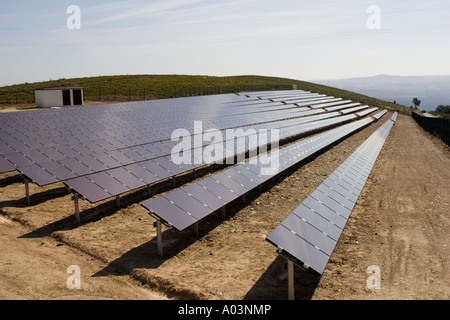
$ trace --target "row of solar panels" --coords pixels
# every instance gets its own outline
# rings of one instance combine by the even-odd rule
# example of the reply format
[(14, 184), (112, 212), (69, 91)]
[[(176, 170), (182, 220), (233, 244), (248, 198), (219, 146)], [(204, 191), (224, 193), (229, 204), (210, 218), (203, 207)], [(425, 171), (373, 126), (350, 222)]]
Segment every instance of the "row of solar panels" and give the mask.
[[(225, 102), (229, 100), (236, 100), (236, 95), (224, 95), (213, 98), (205, 97), (201, 99), (184, 98), (180, 99), (171, 99), (171, 101), (149, 101), (136, 103), (118, 104), (106, 106), (84, 107), (82, 112), (71, 110), (46, 110), (32, 111), (25, 113), (15, 113), (5, 114), (0, 117), (0, 130), (11, 134), (23, 144), (28, 138), (32, 138), (36, 135), (57, 139), (61, 136), (66, 135), (70, 137), (77, 133), (85, 134), (109, 132), (111, 129), (116, 136), (119, 130), (125, 130), (125, 134), (130, 134), (129, 128), (136, 128), (139, 132), (163, 128), (173, 131), (174, 126), (166, 127), (165, 120), (175, 124), (175, 127), (179, 127), (178, 122), (183, 124), (197, 120), (203, 120), (214, 119), (218, 121), (224, 121), (226, 117), (242, 113), (226, 107)], [(256, 112), (261, 111), (251, 105), (246, 108), (247, 112), (252, 110)], [(269, 106), (279, 106), (283, 104), (270, 102)], [(23, 141), (21, 135), (25, 135)], [(299, 97), (304, 95), (299, 93)], [(154, 117), (155, 113), (159, 116)]]
[[(196, 154), (195, 149), (191, 149), (191, 155), (187, 161), (176, 166), (172, 161), (171, 151), (168, 149), (168, 156), (148, 160), (123, 166), (123, 167), (85, 176), (63, 182), (73, 191), (78, 194), (83, 198), (93, 203), (142, 187), (146, 185), (150, 185), (205, 166), (212, 163), (205, 163), (204, 159), (195, 159)], [(213, 162), (220, 163), (224, 163), (226, 158), (233, 158), (239, 155), (264, 147), (270, 142), (275, 143), (285, 139), (317, 130), (340, 124), (356, 118), (353, 114), (345, 116), (336, 116), (332, 118), (298, 124), (287, 127), (280, 128), (279, 139), (275, 140), (271, 139), (267, 141), (260, 139), (251, 139), (251, 136), (241, 140), (237, 139), (236, 143), (232, 143), (232, 149), (227, 149), (229, 140), (218, 142), (221, 146), (216, 150), (222, 150), (222, 156)], [(257, 133), (253, 133), (252, 136), (257, 136)], [(252, 145), (251, 140), (257, 143)], [(200, 149), (200, 155), (204, 154)], [(93, 189), (97, 190), (94, 194)]]
[[(175, 165), (169, 156), (176, 142), (170, 141), (169, 123), (183, 123), (179, 122), (162, 121), (160, 127), (152, 127), (144, 130), (142, 124), (147, 122), (148, 115), (144, 117), (142, 104), (133, 103), (125, 105), (98, 106), (90, 108), (55, 110), (62, 118), (61, 123), (72, 123), (63, 118), (69, 116), (78, 126), (69, 126), (61, 139), (50, 137), (44, 128), (52, 128), (56, 122), (49, 110), (44, 111), (45, 117), (40, 113), (33, 113), (38, 120), (33, 129), (27, 132), (21, 121), (28, 124), (31, 113), (21, 113), (14, 122), (7, 118), (0, 117), (0, 122), (8, 124), (2, 132), (0, 144), (0, 168), (4, 166), (11, 170), (18, 169), (27, 181), (31, 181), (41, 186), (57, 182), (62, 182), (77, 195), (93, 203), (162, 181), (201, 167), (208, 163), (195, 158), (196, 152), (192, 152), (191, 162)], [(218, 106), (211, 105), (215, 100), (209, 97), (201, 105), (195, 116), (185, 118), (190, 121), (200, 113), (207, 123), (221, 124), (217, 130), (223, 133), (226, 128), (240, 127), (244, 129), (280, 129), (279, 141), (341, 124), (359, 118), (376, 110), (337, 98), (303, 92), (297, 93), (288, 93), (272, 93), (253, 96), (249, 95), (246, 99), (231, 97), (220, 97)], [(268, 142), (250, 145), (248, 138), (243, 141), (233, 144), (233, 150), (228, 150), (226, 141), (222, 142), (227, 157), (239, 155), (264, 146)], [(195, 110), (192, 104), (186, 104), (182, 98), (171, 102), (175, 110), (179, 110), (181, 105), (190, 110)], [(160, 116), (147, 106), (146, 112), (154, 118), (151, 123), (158, 123)], [(101, 122), (110, 119), (115, 127), (111, 129)], [(233, 179), (229, 177), (221, 179), (224, 185), (232, 183)], [(96, 123), (100, 124), (99, 128), (82, 132)], [(356, 111), (367, 109), (365, 114), (347, 112), (346, 110)], [(285, 100), (296, 101), (296, 105), (289, 105)], [(235, 111), (221, 112), (224, 107)], [(33, 136), (34, 130), (41, 130), (37, 136)], [(17, 137), (11, 133), (26, 132)], [(114, 136), (115, 130), (123, 134)], [(202, 141), (201, 148), (208, 144)], [(164, 114), (171, 114), (165, 110)]]
[(322, 274), (339, 239), (382, 147), (396, 119), (396, 112), (391, 119), (387, 121), (376, 131), (343, 163), (283, 221), (267, 236), (266, 240), (276, 246), (281, 254), (294, 261), (301, 267), (309, 267)]
[[(110, 124), (100, 123), (80, 125), (77, 117), (71, 111), (68, 115), (74, 115), (69, 121), (78, 125), (64, 134), (43, 126), (30, 130), (26, 124), (10, 122), (8, 118), (9, 114), (0, 118), (10, 125), (11, 130), (1, 129), (0, 142), (0, 172), (12, 171), (19, 167), (30, 165), (37, 159), (48, 157), (48, 161), (60, 159), (61, 156), (69, 158), (95, 153), (115, 150), (137, 145), (170, 139), (171, 133), (178, 128), (189, 128), (193, 122), (184, 116), (180, 119), (184, 119), (169, 127), (162, 125), (160, 114), (151, 109), (153, 105), (148, 105), (146, 111), (148, 117), (142, 117), (139, 112), (133, 121), (123, 123), (121, 127), (114, 127)], [(231, 121), (225, 117), (216, 115), (217, 120), (211, 121), (201, 112), (197, 110), (195, 116), (197, 120), (204, 120), (203, 126), (212, 128), (223, 129), (276, 121), (308, 115), (306, 109), (290, 110), (285, 108), (268, 113), (258, 111), (256, 114), (238, 115)], [(59, 122), (47, 111), (47, 122), (52, 123)], [(131, 129), (136, 121), (144, 119), (138, 127)], [(135, 106), (129, 106), (129, 113), (136, 113)], [(23, 112), (22, 114), (31, 114), (27, 117), (33, 117), (36, 112)], [(26, 134), (19, 132), (22, 130), (29, 130)], [(85, 117), (83, 107), (83, 112), (78, 112)], [(109, 119), (102, 119), (102, 121), (109, 121)], [(87, 113), (94, 108), (89, 108)], [(225, 105), (219, 103), (219, 107)], [(111, 108), (116, 107), (112, 104)], [(187, 113), (186, 109), (183, 114)]]
[[(56, 177), (48, 182), (40, 182), (41, 179), (33, 177), (32, 172), (36, 170), (35, 175), (44, 175), (40, 173), (42, 165), (47, 163), (53, 166), (52, 162), (62, 161), (61, 166), (68, 167), (68, 170), (71, 171), (71, 164), (76, 165), (72, 159), (76, 159), (83, 167), (83, 160), (93, 162), (92, 158), (99, 158), (102, 163), (101, 157), (112, 158), (106, 160), (110, 162), (117, 158), (123, 159), (126, 155), (127, 148), (123, 148), (119, 151), (116, 150), (120, 145), (115, 146), (112, 151), (107, 151), (91, 141), (89, 143), (76, 143), (69, 146), (47, 147), (39, 149), (33, 149), (6, 154), (11, 163), (6, 170), (16, 168), (38, 184), (42, 185), (68, 179), (69, 178), (59, 179)], [(171, 144), (170, 141), (160, 141), (156, 143), (142, 144), (139, 145), (155, 150), (152, 153), (154, 157), (163, 156), (167, 154), (158, 149), (167, 150), (166, 144)], [(309, 109), (298, 113), (295, 115), (305, 117), (311, 115), (326, 112), (322, 109), (311, 110)], [(328, 117), (330, 113), (322, 115)], [(372, 108), (369, 113), (376, 110)], [(135, 161), (143, 161), (142, 156), (141, 159)], [(108, 166), (104, 170), (112, 167)], [(101, 169), (96, 171), (102, 171)]]
[[(230, 168), (189, 185), (185, 186), (161, 196), (147, 201), (142, 204), (155, 218), (162, 221), (180, 231), (195, 223), (226, 205), (237, 198), (249, 192), (275, 176), (295, 165), (301, 161), (361, 128), (373, 122), (373, 118), (365, 118), (339, 127), (279, 149), (279, 167), (274, 171), (269, 171), (266, 175), (261, 174), (265, 169), (259, 165), (253, 164), (251, 159), (242, 164)], [(268, 155), (261, 155), (258, 157), (268, 157)]]
[[(67, 149), (64, 153), (52, 148), (47, 148), (41, 151), (33, 150), (25, 152), (26, 158), (20, 158), (16, 159), (16, 163), (20, 172), (25, 175), (28, 179), (41, 186), (74, 178), (96, 172), (103, 171), (164, 156), (170, 155), (171, 151), (178, 142), (168, 140), (110, 151), (90, 152), (88, 148), (77, 146), (75, 150)], [(339, 113), (327, 113), (318, 116), (299, 118), (288, 120), (284, 120), (272, 123), (256, 125), (250, 127), (255, 131), (261, 129), (271, 129), (275, 128), (279, 129), (289, 126), (293, 127), (306, 122), (337, 116)], [(224, 137), (227, 130), (218, 130)], [(201, 144), (207, 144), (203, 140)], [(244, 126), (243, 129), (248, 130)]]
[[(68, 145), (49, 146), (39, 149), (31, 148), (25, 151), (7, 154), (9, 159), (0, 158), (0, 166), (5, 163), (8, 170), (18, 169), (27, 179), (41, 186), (89, 175), (94, 179), (87, 182), (74, 181), (67, 185), (79, 191), (82, 196), (92, 202), (135, 189), (144, 184), (150, 184), (196, 168), (176, 168), (170, 165), (160, 168), (157, 162), (153, 161), (149, 164), (149, 160), (169, 155), (173, 145), (166, 141), (145, 144), (134, 147), (123, 148), (122, 142), (113, 138), (109, 148), (101, 148), (91, 140), (84, 144), (79, 142)], [(135, 174), (130, 173), (125, 178), (123, 167), (145, 162), (153, 170), (149, 170), (145, 165), (134, 166), (126, 169), (137, 169), (142, 175), (141, 167), (145, 168), (147, 172), (146, 179), (139, 177), (140, 183), (136, 180)], [(307, 110), (302, 108), (298, 115), (305, 117), (313, 114), (325, 112), (325, 109)], [(317, 116), (325, 118), (337, 115), (332, 113), (327, 113)], [(246, 123), (239, 123), (250, 125), (255, 121), (251, 120)], [(299, 123), (308, 118), (299, 118)], [(167, 163), (163, 158), (158, 162)], [(279, 123), (280, 126), (287, 124), (287, 119), (285, 123)], [(102, 172), (110, 169), (106, 175)], [(112, 173), (112, 180), (107, 176)], [(279, 119), (271, 117), (271, 121)], [(265, 122), (265, 126), (273, 122)], [(117, 184), (118, 177), (121, 184)], [(86, 190), (91, 191), (88, 195)], [(346, 104), (340, 107), (345, 108)]]

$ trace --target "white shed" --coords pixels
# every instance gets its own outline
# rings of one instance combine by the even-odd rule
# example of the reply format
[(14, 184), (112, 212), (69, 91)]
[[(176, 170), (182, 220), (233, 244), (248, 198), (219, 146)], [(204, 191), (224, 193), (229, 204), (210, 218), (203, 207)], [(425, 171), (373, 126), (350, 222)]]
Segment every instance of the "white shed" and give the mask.
[(78, 106), (83, 105), (83, 89), (79, 87), (65, 87), (63, 88), (51, 88), (35, 90), (35, 99), (37, 108), (63, 107), (68, 106)]

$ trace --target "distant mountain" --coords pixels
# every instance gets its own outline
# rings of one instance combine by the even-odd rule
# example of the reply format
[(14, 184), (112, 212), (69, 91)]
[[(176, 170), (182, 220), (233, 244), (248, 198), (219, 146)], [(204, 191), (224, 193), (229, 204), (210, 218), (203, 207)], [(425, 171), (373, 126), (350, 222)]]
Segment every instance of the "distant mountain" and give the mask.
[(416, 97), (421, 101), (419, 108), (421, 110), (434, 111), (438, 105), (450, 105), (450, 75), (434, 76), (393, 76), (384, 74), (371, 77), (355, 78), (336, 80), (329, 80), (315, 81), (313, 82), (351, 91), (379, 99), (397, 103), (408, 107), (412, 105), (413, 98)]

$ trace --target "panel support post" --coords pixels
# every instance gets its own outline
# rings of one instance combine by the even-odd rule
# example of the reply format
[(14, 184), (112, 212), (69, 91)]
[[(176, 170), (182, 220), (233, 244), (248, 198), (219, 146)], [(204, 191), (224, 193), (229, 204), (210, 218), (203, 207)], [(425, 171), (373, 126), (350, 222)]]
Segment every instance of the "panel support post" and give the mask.
[(77, 194), (73, 194), (73, 196), (72, 198), (74, 202), (75, 212), (75, 216), (76, 224), (79, 225), (81, 224), (80, 220), (79, 205), (79, 198)]
[(150, 198), (152, 196), (152, 192), (151, 187), (150, 185), (147, 185), (147, 189), (148, 195)]
[(200, 223), (196, 222), (194, 224), (194, 231), (197, 238), (199, 238), (199, 224)]
[(26, 200), (29, 207), (31, 204), (29, 188), (29, 180), (25, 178), (24, 181), (25, 186), (25, 190)]
[(119, 210), (120, 208), (120, 196), (118, 195), (116, 195), (116, 205)]
[(293, 300), (295, 299), (294, 282), (294, 263), (290, 260), (288, 258), (288, 298), (289, 300)]
[(156, 220), (157, 238), (157, 245), (158, 255), (161, 257), (163, 257), (162, 237), (162, 231), (161, 222), (160, 220)]

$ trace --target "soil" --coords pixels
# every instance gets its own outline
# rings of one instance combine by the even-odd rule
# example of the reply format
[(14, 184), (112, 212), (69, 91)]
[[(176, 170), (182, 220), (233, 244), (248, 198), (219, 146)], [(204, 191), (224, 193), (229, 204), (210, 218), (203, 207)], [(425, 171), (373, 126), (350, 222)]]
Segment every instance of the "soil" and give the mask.
[[(31, 206), (26, 205), (24, 186), (17, 172), (0, 175), (0, 300), (19, 299), (149, 299), (153, 300), (172, 299), (238, 300), (247, 299), (287, 299), (287, 279), (286, 262), (264, 238), (393, 113), (389, 112), (379, 121), (347, 138), (321, 154), (247, 196), (246, 203), (238, 201), (227, 206), (225, 216), (220, 212), (200, 221), (198, 238), (192, 229), (181, 232), (163, 227), (164, 257), (157, 256), (156, 231), (152, 219), (140, 204), (148, 197), (145, 189), (122, 196), (119, 210), (114, 199), (93, 205), (80, 200), (81, 226), (75, 226), (73, 201), (61, 183), (45, 187), (30, 186)], [(399, 115), (377, 160), (324, 273), (321, 277), (295, 267), (295, 299), (427, 299), (450, 299), (449, 251), (450, 151), (441, 141), (422, 130), (410, 116)], [(68, 266), (78, 266), (80, 271), (80, 289), (68, 289), (69, 274)], [(379, 266), (379, 285), (376, 289), (366, 280), (372, 275), (367, 272), (370, 266)], [(162, 184), (155, 190), (155, 196), (168, 191), (170, 186)], [(187, 182), (186, 178), (177, 180), (179, 184)]]

